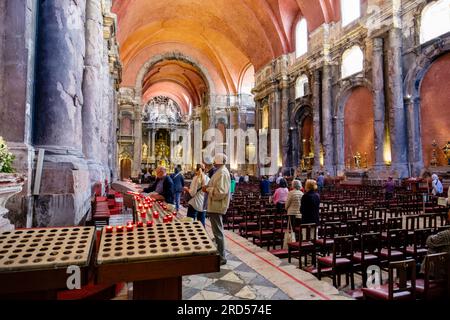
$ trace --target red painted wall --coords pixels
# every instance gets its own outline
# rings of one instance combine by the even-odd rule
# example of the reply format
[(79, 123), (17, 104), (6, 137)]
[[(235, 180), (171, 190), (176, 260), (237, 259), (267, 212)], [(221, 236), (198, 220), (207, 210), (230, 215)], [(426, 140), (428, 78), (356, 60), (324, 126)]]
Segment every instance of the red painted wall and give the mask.
[[(422, 81), (420, 94), (421, 96), (421, 128), (423, 152), (424, 165), (429, 166), (431, 160), (433, 139), (437, 141), (440, 150), (450, 140), (450, 53), (445, 54), (434, 62)], [(437, 149), (438, 162), (441, 166), (445, 164), (445, 157), (442, 151)]]
[(363, 157), (365, 152), (367, 153), (368, 165), (370, 167), (374, 164), (375, 160), (374, 147), (374, 125), (373, 102), (373, 96), (371, 91), (363, 86), (353, 89), (346, 103), (344, 109), (344, 122), (345, 164), (350, 156), (352, 159), (352, 168), (353, 166), (353, 156), (359, 151)]

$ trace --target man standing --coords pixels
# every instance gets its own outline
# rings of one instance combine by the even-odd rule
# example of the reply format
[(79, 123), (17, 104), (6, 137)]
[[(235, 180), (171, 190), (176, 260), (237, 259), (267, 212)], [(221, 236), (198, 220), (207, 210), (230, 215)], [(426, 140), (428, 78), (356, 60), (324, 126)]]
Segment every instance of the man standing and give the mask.
[(229, 206), (231, 194), (231, 182), (230, 173), (226, 167), (227, 156), (223, 154), (216, 154), (214, 161), (215, 172), (207, 186), (203, 186), (203, 191), (208, 194), (207, 213), (210, 219), (212, 229), (221, 259), (221, 266), (227, 263), (225, 256), (225, 243), (223, 223), (222, 216), (226, 214)]
[(159, 167), (156, 171), (157, 178), (155, 183), (144, 190), (145, 193), (156, 193), (150, 196), (157, 200), (162, 200), (170, 204), (174, 204), (174, 185), (173, 181), (170, 176), (167, 175), (167, 171), (165, 167)]
[(182, 173), (182, 169), (180, 165), (175, 168), (175, 172), (171, 177), (173, 181), (174, 185), (174, 192), (175, 200), (174, 198), (177, 213), (179, 212), (181, 197), (181, 195), (184, 189), (184, 177)]

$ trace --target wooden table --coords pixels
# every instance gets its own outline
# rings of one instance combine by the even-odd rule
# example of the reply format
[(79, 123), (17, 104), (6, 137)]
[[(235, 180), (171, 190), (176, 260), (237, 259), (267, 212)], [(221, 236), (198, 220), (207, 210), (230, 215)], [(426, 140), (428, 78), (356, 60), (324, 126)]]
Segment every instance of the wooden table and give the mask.
[(107, 233), (106, 229), (103, 229), (99, 252), (97, 258), (97, 283), (102, 284), (112, 284), (122, 282), (133, 282), (133, 300), (182, 300), (182, 276), (215, 272), (220, 272), (220, 257), (215, 246), (209, 238), (200, 222), (177, 222), (160, 224), (150, 227), (135, 228), (126, 232), (121, 232), (116, 229), (111, 233)]
[(67, 272), (69, 266), (76, 266), (80, 268), (80, 283), (84, 286), (88, 281), (88, 274), (94, 256), (93, 251), (95, 239), (95, 227), (68, 227), (63, 228), (29, 229), (17, 230), (0, 234), (0, 299), (19, 299), (56, 300), (58, 290), (67, 289), (67, 280), (72, 275)]

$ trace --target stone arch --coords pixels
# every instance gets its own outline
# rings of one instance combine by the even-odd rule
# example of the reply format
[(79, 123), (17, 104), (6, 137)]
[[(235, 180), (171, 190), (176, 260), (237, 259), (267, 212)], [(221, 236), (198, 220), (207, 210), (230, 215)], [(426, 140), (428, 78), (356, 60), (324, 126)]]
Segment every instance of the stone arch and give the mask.
[[(341, 88), (336, 97), (333, 122), (334, 122), (334, 129), (335, 161), (337, 171), (338, 175), (343, 175), (345, 168), (345, 107), (349, 99), (356, 89), (363, 88), (367, 89), (373, 96), (373, 91), (371, 82), (364, 78), (353, 77), (351, 79), (343, 81)], [(373, 104), (373, 98), (369, 103)], [(373, 105), (371, 110), (373, 111)]]
[[(291, 136), (291, 145), (292, 151), (291, 155), (294, 167), (295, 166), (299, 165), (304, 152), (311, 152), (313, 148), (310, 142), (310, 138), (314, 136), (313, 123), (313, 108), (309, 102), (304, 101), (296, 105), (291, 114)], [(306, 139), (306, 147), (308, 150), (304, 151), (303, 139)], [(309, 127), (309, 136), (306, 138), (306, 131)], [(309, 121), (309, 123), (307, 124), (308, 128), (305, 127), (305, 122)]]
[(450, 53), (450, 36), (446, 36), (424, 46), (420, 55), (415, 59), (413, 64), (409, 69), (404, 81), (405, 95), (405, 105), (407, 117), (407, 123), (409, 151), (409, 162), (411, 165), (413, 175), (419, 175), (424, 168), (422, 132), (421, 99), (421, 86), (426, 75), (435, 61), (446, 54)]
[(195, 60), (181, 53), (177, 52), (170, 52), (154, 56), (145, 63), (141, 68), (138, 73), (136, 80), (135, 88), (136, 96), (142, 97), (142, 86), (144, 79), (146, 75), (153, 67), (155, 65), (165, 60), (176, 60), (184, 62), (189, 64), (196, 68), (199, 73), (203, 79), (207, 87), (208, 96), (214, 95), (216, 91), (214, 84), (210, 75), (208, 71), (199, 63)]

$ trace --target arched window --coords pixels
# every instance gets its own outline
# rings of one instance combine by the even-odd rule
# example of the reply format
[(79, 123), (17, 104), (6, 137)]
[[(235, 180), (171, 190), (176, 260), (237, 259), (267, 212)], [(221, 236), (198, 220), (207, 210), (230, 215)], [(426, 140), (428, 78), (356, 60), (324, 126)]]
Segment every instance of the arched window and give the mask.
[(295, 94), (296, 99), (303, 97), (309, 93), (309, 81), (307, 76), (305, 75), (300, 75), (296, 81)]
[(355, 46), (345, 51), (342, 57), (342, 78), (346, 78), (359, 72), (363, 71), (364, 65), (364, 54), (359, 46)]
[(341, 0), (341, 6), (342, 26), (344, 27), (361, 17), (361, 0)]
[(422, 44), (440, 36), (450, 31), (450, 0), (441, 0), (430, 3), (426, 6), (422, 12), (421, 21), (420, 39), (420, 43)]
[(302, 19), (297, 23), (296, 30), (296, 58), (297, 58), (307, 53), (308, 49), (308, 36), (307, 23), (306, 19)]

